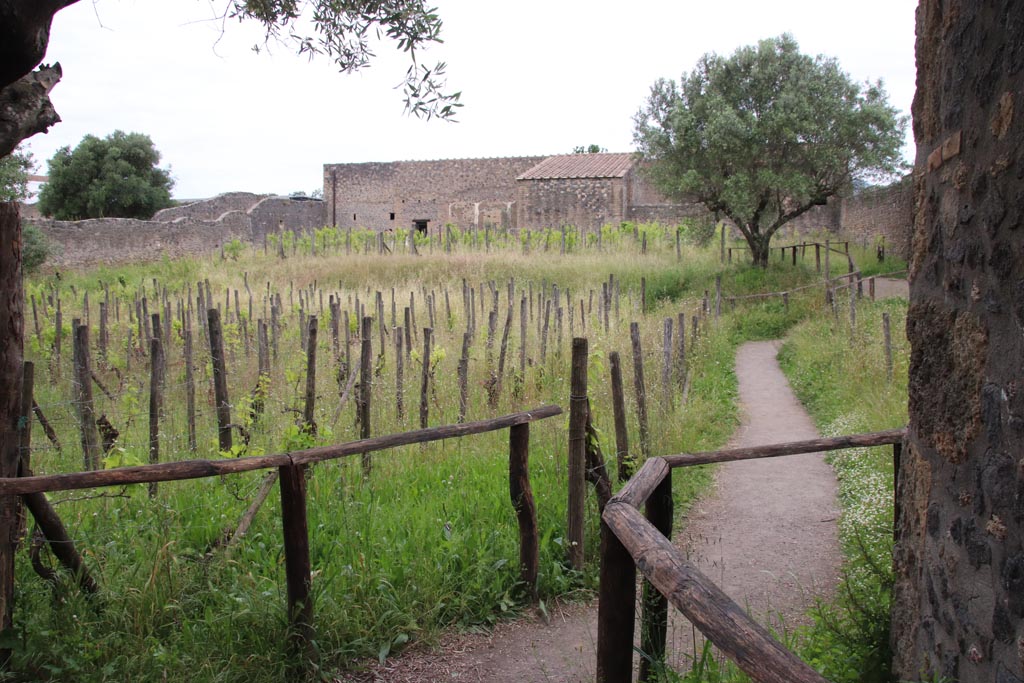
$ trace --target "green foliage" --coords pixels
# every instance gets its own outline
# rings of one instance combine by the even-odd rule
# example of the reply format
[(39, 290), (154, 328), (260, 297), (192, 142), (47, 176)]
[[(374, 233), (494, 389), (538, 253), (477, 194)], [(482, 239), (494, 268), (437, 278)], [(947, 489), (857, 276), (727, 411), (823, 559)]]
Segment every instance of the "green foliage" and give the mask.
[(236, 262), (245, 249), (245, 245), (239, 238), (234, 238), (225, 244), (224, 245), (224, 251), (226, 256)]
[(28, 182), (28, 175), (33, 170), (34, 162), (32, 154), (19, 148), (6, 157), (0, 157), (0, 202), (22, 201), (29, 197)]
[(116, 131), (103, 139), (88, 134), (73, 151), (68, 147), (61, 148), (49, 161), (49, 180), (40, 191), (39, 206), (42, 213), (60, 220), (79, 220), (88, 218), (109, 217), (151, 218), (156, 211), (171, 206), (170, 190), (173, 184), (169, 171), (156, 167), (161, 157), (148, 135)]
[(607, 152), (607, 149), (597, 144), (592, 144), (585, 146), (574, 146), (572, 153), (575, 154), (594, 154)]
[(23, 223), (22, 230), (22, 263), (25, 274), (31, 274), (37, 271), (51, 254), (51, 246), (49, 241), (39, 228), (31, 223)]
[[(849, 449), (832, 454), (830, 460), (837, 473), (842, 511), (838, 532), (847, 559), (835, 601), (818, 605), (813, 612), (814, 626), (804, 634), (799, 653), (829, 680), (845, 683), (880, 683), (891, 680), (889, 636), (892, 571), (893, 468), (891, 447)], [(863, 303), (858, 310), (859, 328), (851, 349), (848, 328), (825, 317), (798, 324), (779, 353), (780, 362), (793, 387), (826, 436), (887, 429), (907, 423), (907, 363), (909, 348), (904, 335), (907, 302), (892, 298), (876, 304)], [(892, 380), (886, 378), (881, 319), (883, 312), (891, 316), (895, 369)]]
[(889, 103), (881, 82), (861, 86), (853, 82), (833, 58), (803, 56), (792, 36), (784, 35), (740, 48), (728, 59), (709, 52), (679, 83), (661, 78), (653, 85), (648, 100), (635, 118), (634, 140), (647, 162), (651, 180), (665, 195), (678, 199), (698, 198), (708, 209), (731, 218), (743, 233), (755, 255), (755, 263), (765, 265), (771, 237), (781, 225), (850, 187), (855, 180), (890, 178), (902, 169), (900, 154), (906, 122)]

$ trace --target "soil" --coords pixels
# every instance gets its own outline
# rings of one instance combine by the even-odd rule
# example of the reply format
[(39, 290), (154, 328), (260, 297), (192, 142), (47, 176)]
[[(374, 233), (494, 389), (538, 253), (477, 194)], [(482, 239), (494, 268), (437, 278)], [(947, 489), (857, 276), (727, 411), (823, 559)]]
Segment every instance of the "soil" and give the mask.
[[(676, 521), (675, 541), (706, 574), (763, 623), (779, 628), (806, 622), (806, 612), (816, 598), (828, 598), (837, 583), (841, 560), (836, 531), (836, 484), (833, 471), (819, 453), (724, 464), (717, 469), (713, 490), (691, 508), (686, 518)], [(499, 625), (486, 634), (447, 634), (432, 646), (416, 645), (398, 657), (337, 680), (341, 683), (422, 683), (446, 681), (481, 683), (581, 683), (595, 680), (596, 604), (549, 605), (546, 620), (537, 615)], [(729, 445), (734, 447), (818, 438), (813, 422), (791, 390), (776, 361), (778, 342), (751, 342), (740, 347), (735, 360), (743, 422)], [(685, 668), (689, 657), (697, 651), (692, 628), (680, 614), (672, 614), (669, 637), (673, 663)]]

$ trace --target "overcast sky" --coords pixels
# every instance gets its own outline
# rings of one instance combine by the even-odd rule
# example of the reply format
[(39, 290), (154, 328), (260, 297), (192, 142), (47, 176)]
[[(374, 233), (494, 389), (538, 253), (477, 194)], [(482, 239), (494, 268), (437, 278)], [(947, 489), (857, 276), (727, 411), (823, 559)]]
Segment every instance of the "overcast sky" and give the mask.
[(464, 92), (458, 123), (426, 122), (404, 115), (400, 83), (407, 65), (406, 56), (383, 44), (372, 67), (353, 75), (338, 75), (327, 59), (308, 61), (280, 45), (256, 55), (251, 48), (263, 35), (255, 25), (211, 20), (228, 1), (81, 0), (55, 17), (46, 61), (60, 61), (65, 75), (51, 96), (63, 122), (29, 142), (42, 172), (58, 147), (76, 145), (85, 134), (104, 136), (117, 129), (149, 134), (175, 177), (175, 198), (198, 198), (236, 190), (280, 194), (321, 188), (323, 163), (560, 154), (594, 142), (612, 152), (632, 151), (632, 118), (658, 77), (679, 78), (706, 52), (730, 54), (736, 47), (785, 32), (793, 33), (805, 53), (833, 55), (855, 80), (883, 78), (892, 103), (908, 115), (914, 90), (914, 0), (862, 0), (856, 4), (811, 0), (630, 0), (520, 0), (500, 3), (477, 0), (436, 0), (445, 42), (422, 53), (421, 62), (447, 61), (450, 87)]

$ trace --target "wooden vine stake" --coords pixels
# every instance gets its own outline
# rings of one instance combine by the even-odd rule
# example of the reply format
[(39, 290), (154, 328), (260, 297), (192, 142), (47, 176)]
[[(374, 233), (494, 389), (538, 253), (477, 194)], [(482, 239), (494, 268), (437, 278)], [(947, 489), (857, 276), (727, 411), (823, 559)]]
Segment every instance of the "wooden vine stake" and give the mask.
[(571, 383), (568, 456), (569, 466), (567, 538), (569, 545), (568, 552), (571, 568), (582, 571), (584, 562), (585, 480), (586, 443), (586, 424), (588, 412), (587, 379), (588, 342), (586, 338), (573, 338), (571, 368)]
[(630, 460), (627, 422), (621, 366), (620, 356), (617, 351), (612, 351), (609, 355), (616, 448), (617, 476), (619, 482), (623, 482), (629, 479), (632, 469)]
[[(372, 319), (368, 317), (362, 317), (360, 365), (360, 376), (359, 397), (357, 410), (360, 438), (365, 439), (370, 437), (370, 410), (372, 379), (372, 340), (371, 333)], [(363, 475), (368, 478), (372, 472), (372, 455), (368, 452), (362, 454), (361, 460)]]
[(634, 383), (636, 396), (639, 427), (640, 447), (643, 460), (649, 458), (649, 434), (645, 383), (643, 365), (643, 357), (638, 323), (632, 322), (630, 326), (630, 331), (634, 368)]
[(92, 392), (92, 374), (89, 353), (89, 340), (88, 327), (84, 325), (75, 325), (73, 354), (82, 447), (83, 447), (84, 465), (85, 470), (96, 470), (100, 468), (101, 451)]
[(310, 316), (308, 320), (307, 343), (306, 353), (307, 357), (307, 365), (303, 421), (303, 428), (306, 433), (315, 435), (317, 431), (317, 425), (315, 419), (316, 379), (316, 360), (317, 354), (318, 320), (317, 316)]
[(220, 453), (231, 453), (233, 446), (231, 427), (231, 419), (227, 383), (227, 374), (222, 332), (219, 309), (211, 308), (207, 311), (207, 316), (213, 371), (213, 379), (218, 430), (218, 441)]
[(419, 415), (420, 419), (420, 427), (423, 429), (427, 428), (429, 413), (430, 364), (430, 358), (432, 351), (431, 345), (432, 341), (432, 329), (428, 327), (423, 329), (423, 351)]
[(887, 380), (891, 382), (893, 377), (893, 362), (891, 336), (891, 329), (890, 316), (888, 312), (883, 312), (882, 320), (883, 325), (884, 348), (886, 368), (886, 374)]
[[(149, 410), (149, 464), (159, 464), (159, 422), (163, 399), (162, 390), (162, 362), (161, 341), (159, 335), (153, 335), (150, 341), (150, 387)], [(157, 493), (157, 484), (153, 482), (148, 485), (149, 497), (154, 498)], [(154, 313), (154, 321), (159, 321), (159, 316)]]

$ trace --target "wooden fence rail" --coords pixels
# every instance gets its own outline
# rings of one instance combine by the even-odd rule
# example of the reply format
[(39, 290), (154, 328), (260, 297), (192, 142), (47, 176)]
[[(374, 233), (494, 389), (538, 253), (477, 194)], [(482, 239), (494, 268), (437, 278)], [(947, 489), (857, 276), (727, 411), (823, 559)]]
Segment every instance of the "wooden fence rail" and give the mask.
[[(744, 448), (665, 456), (647, 460), (633, 478), (608, 502), (602, 514), (597, 659), (597, 683), (631, 683), (633, 674), (635, 574), (638, 568), (647, 581), (744, 672), (758, 683), (826, 683), (826, 679), (790, 652), (692, 564), (659, 528), (671, 528), (663, 522), (664, 496), (670, 497), (671, 470), (678, 467), (862, 447), (893, 445), (895, 470), (906, 429)], [(664, 604), (647, 597), (644, 601), (641, 629), (642, 642), (654, 650), (643, 652), (648, 665), (641, 667), (638, 682), (648, 681), (652, 663), (664, 661), (667, 623)], [(646, 505), (646, 517), (639, 512), (640, 505)]]
[[(289, 678), (304, 679), (305, 664), (315, 660), (309, 536), (306, 514), (306, 480), (303, 469), (309, 464), (408, 445), (510, 429), (509, 464), (511, 501), (519, 523), (520, 547), (520, 575), (532, 594), (536, 594), (539, 540), (535, 506), (529, 482), (528, 463), (529, 423), (562, 414), (560, 406), (548, 405), (495, 418), (475, 422), (435, 427), (334, 445), (265, 456), (215, 460), (192, 460), (77, 473), (0, 478), (0, 497), (23, 496), (30, 510), (45, 530), (52, 527), (33, 503), (46, 500), (41, 493), (67, 490), (144, 483), (149, 484), (276, 468), (280, 487), (290, 644), (303, 665), (289, 673)], [(74, 555), (70, 567), (81, 560), (72, 549)], [(61, 539), (47, 538), (53, 544)]]

